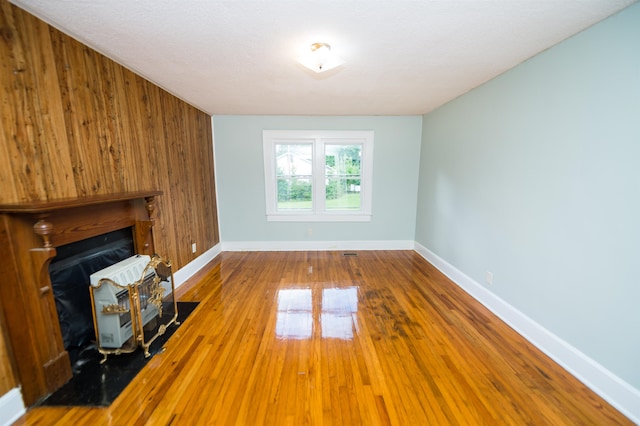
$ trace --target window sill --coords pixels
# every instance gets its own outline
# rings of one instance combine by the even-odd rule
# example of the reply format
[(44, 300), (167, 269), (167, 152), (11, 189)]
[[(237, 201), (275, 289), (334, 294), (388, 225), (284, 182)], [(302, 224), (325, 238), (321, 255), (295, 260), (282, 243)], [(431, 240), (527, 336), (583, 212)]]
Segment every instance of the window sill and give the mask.
[(330, 214), (325, 215), (307, 214), (271, 214), (267, 216), (267, 221), (272, 222), (371, 222), (371, 214)]

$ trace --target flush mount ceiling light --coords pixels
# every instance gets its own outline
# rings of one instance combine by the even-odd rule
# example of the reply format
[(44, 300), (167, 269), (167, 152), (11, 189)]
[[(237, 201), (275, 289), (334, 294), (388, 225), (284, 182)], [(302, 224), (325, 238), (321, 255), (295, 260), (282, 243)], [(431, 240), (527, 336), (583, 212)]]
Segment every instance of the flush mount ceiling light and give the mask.
[(329, 44), (316, 42), (312, 44), (309, 51), (299, 59), (300, 63), (314, 72), (319, 73), (329, 70), (341, 65), (345, 62), (340, 58), (331, 53), (331, 48)]

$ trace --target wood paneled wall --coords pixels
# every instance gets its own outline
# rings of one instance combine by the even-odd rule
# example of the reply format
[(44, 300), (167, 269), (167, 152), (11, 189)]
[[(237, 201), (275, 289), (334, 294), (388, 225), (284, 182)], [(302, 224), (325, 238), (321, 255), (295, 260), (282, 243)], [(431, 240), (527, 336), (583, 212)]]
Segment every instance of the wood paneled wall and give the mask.
[[(186, 103), (125, 68), (4, 0), (0, 0), (0, 175), (0, 203), (22, 202), (156, 189), (164, 192), (157, 199), (156, 224), (154, 231), (157, 252), (171, 260), (177, 270), (219, 242), (215, 196), (211, 117)], [(197, 253), (191, 253), (191, 243), (197, 243)]]

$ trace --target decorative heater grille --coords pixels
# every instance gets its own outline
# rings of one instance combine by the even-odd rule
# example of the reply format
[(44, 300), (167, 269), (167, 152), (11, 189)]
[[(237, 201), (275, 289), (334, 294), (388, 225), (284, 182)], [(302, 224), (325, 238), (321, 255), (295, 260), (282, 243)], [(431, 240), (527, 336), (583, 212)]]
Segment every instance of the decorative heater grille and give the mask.
[(163, 334), (168, 326), (177, 322), (177, 307), (174, 295), (173, 277), (170, 263), (156, 255), (152, 258), (145, 255), (135, 255), (91, 275), (91, 296), (95, 331), (98, 342), (98, 349), (104, 356), (103, 363), (109, 354), (117, 354), (133, 352), (138, 346), (143, 346), (146, 357), (150, 356), (149, 347), (158, 336)]

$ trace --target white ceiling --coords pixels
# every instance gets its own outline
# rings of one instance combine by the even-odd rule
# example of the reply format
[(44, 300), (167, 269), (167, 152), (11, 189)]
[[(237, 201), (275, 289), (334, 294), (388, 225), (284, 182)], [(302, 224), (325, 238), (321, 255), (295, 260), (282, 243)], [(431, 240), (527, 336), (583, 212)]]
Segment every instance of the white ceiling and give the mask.
[[(631, 4), (637, 0), (305, 0), (137, 0), (11, 0), (16, 4), (134, 71), (209, 114), (358, 115), (409, 115), (426, 113)], [(342, 67), (316, 75), (301, 67), (295, 60), (314, 42), (328, 42), (335, 53), (346, 61)]]

